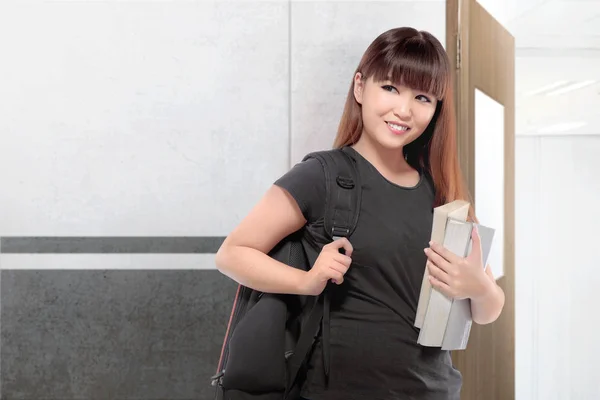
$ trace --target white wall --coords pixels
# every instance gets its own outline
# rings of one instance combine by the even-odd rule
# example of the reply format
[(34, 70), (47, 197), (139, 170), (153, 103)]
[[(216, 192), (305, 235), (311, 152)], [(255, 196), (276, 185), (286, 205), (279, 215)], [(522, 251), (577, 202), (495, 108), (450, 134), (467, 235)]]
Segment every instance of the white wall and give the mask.
[(487, 12), (499, 22), (504, 25), (506, 24), (507, 20), (508, 10), (509, 6), (507, 1), (487, 0), (477, 0), (477, 3), (481, 5)]
[[(0, 2), (0, 89), (0, 208), (0, 236), (225, 236), (252, 207), (269, 185), (307, 152), (331, 147), (354, 69), (367, 45), (379, 34), (393, 27), (408, 25), (431, 31), (445, 43), (445, 1), (338, 2), (240, 1), (152, 1), (58, 2), (9, 0)], [(35, 265), (81, 267), (77, 257), (58, 255), (2, 255), (2, 268)], [(90, 264), (117, 266), (125, 257), (140, 259), (135, 268), (148, 264), (149, 260), (125, 255)], [(213, 268), (213, 258), (201, 256), (196, 267)], [(130, 268), (135, 261), (129, 260), (122, 265)], [(174, 267), (183, 261), (172, 258)], [(186, 259), (186, 267), (195, 263)]]
[(547, 1), (548, 0), (504, 0), (500, 1), (496, 0), (477, 0), (478, 5), (479, 4), (502, 25), (512, 32), (510, 24), (512, 21), (528, 11)]
[(4, 190), (0, 191), (0, 235), (142, 235), (221, 235), (230, 230), (270, 182), (288, 167), (289, 77), (288, 3), (278, 2), (142, 2), (3, 2), (0, 8), (0, 48), (4, 49), (0, 70), (0, 110), (0, 177)]
[(291, 164), (299, 161), (308, 152), (331, 147), (337, 130), (338, 124), (353, 75), (363, 53), (371, 42), (380, 34), (389, 29), (402, 26), (410, 26), (431, 32), (445, 47), (445, 1), (416, 1), (382, 2), (363, 1), (343, 2), (326, 1), (306, 2), (302, 1), (292, 3), (291, 36), (291, 73), (292, 149)]
[(597, 309), (598, 301), (595, 294), (600, 283), (600, 254), (595, 251), (599, 239), (600, 211), (597, 207), (600, 201), (600, 180), (596, 177), (600, 167), (600, 135), (572, 137), (518, 137), (516, 144), (516, 226), (517, 258), (516, 262), (517, 400), (594, 400), (600, 398), (600, 389), (597, 383), (597, 375), (593, 367), (600, 356), (600, 349), (597, 344), (600, 315)]

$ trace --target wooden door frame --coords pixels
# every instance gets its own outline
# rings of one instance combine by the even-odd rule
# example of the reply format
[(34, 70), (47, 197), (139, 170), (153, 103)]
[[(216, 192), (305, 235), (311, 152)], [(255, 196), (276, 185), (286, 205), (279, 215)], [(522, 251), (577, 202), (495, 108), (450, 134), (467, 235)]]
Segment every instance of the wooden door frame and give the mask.
[[(463, 375), (463, 385), (462, 400), (513, 400), (515, 396), (515, 270), (515, 208), (514, 204), (515, 176), (515, 90), (514, 85), (501, 84), (507, 81), (514, 82), (514, 38), (474, 0), (447, 0), (446, 5), (446, 49), (451, 61), (454, 75), (455, 100), (457, 116), (458, 155), (464, 176), (476, 208), (475, 187), (475, 87), (503, 104), (505, 109), (504, 172), (505, 185), (504, 192), (504, 276), (497, 280), (506, 295), (505, 306), (499, 319), (492, 324), (481, 326), (473, 325), (470, 341), (466, 350), (452, 353), (453, 361)], [(478, 62), (477, 68), (471, 68), (471, 60), (476, 57)], [(473, 21), (485, 20), (491, 23), (473, 25)], [(483, 79), (491, 75), (499, 79)], [(477, 55), (470, 53), (475, 47)], [(501, 54), (513, 55), (507, 58)]]

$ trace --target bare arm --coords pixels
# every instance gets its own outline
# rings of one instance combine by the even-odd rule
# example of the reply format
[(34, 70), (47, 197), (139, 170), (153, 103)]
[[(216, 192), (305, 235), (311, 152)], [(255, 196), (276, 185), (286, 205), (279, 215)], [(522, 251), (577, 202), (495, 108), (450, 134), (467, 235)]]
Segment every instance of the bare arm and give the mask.
[(471, 308), (473, 321), (478, 324), (488, 324), (494, 322), (500, 315), (504, 306), (505, 298), (504, 292), (500, 286), (498, 286), (489, 265), (486, 269), (486, 276), (489, 281), (489, 289), (486, 290), (484, 295), (480, 297), (471, 299)]
[(243, 285), (262, 292), (275, 293), (302, 294), (301, 283), (306, 272), (284, 264), (273, 259), (266, 254), (285, 237), (301, 228), (306, 221), (298, 205), (292, 196), (285, 190), (274, 184), (251, 211), (225, 240), (216, 255), (217, 268), (224, 274)]

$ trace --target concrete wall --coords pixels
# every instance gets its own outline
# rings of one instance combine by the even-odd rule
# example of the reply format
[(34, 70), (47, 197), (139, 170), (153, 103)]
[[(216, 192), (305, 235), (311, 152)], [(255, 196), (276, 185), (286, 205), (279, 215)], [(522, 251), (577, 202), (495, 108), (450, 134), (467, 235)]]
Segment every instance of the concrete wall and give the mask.
[(208, 379), (215, 369), (236, 284), (214, 271), (214, 252), (225, 235), (239, 222), (273, 181), (309, 151), (330, 147), (354, 69), (367, 45), (387, 28), (408, 25), (431, 31), (444, 43), (445, 3), (440, 1), (388, 2), (188, 1), (26, 2), (11, 0), (0, 3), (0, 144), (1, 328), (1, 397), (13, 399), (211, 399)]

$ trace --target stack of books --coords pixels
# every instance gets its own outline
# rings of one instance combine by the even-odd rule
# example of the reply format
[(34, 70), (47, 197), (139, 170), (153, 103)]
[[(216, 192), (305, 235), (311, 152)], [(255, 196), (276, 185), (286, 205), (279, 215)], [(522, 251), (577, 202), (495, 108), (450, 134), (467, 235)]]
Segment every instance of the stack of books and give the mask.
[[(452, 299), (431, 286), (428, 277), (428, 266), (426, 266), (423, 278), (414, 326), (420, 329), (418, 343), (424, 346), (433, 347), (440, 347), (444, 350), (464, 350), (467, 345), (472, 323), (470, 299)], [(431, 240), (441, 244), (447, 249), (459, 256), (464, 257), (468, 256), (471, 250), (472, 243), (471, 234), (474, 223), (467, 220), (470, 203), (462, 200), (457, 200), (435, 208), (434, 211)], [(483, 264), (485, 269), (492, 244), (495, 230), (476, 223), (481, 241)]]

